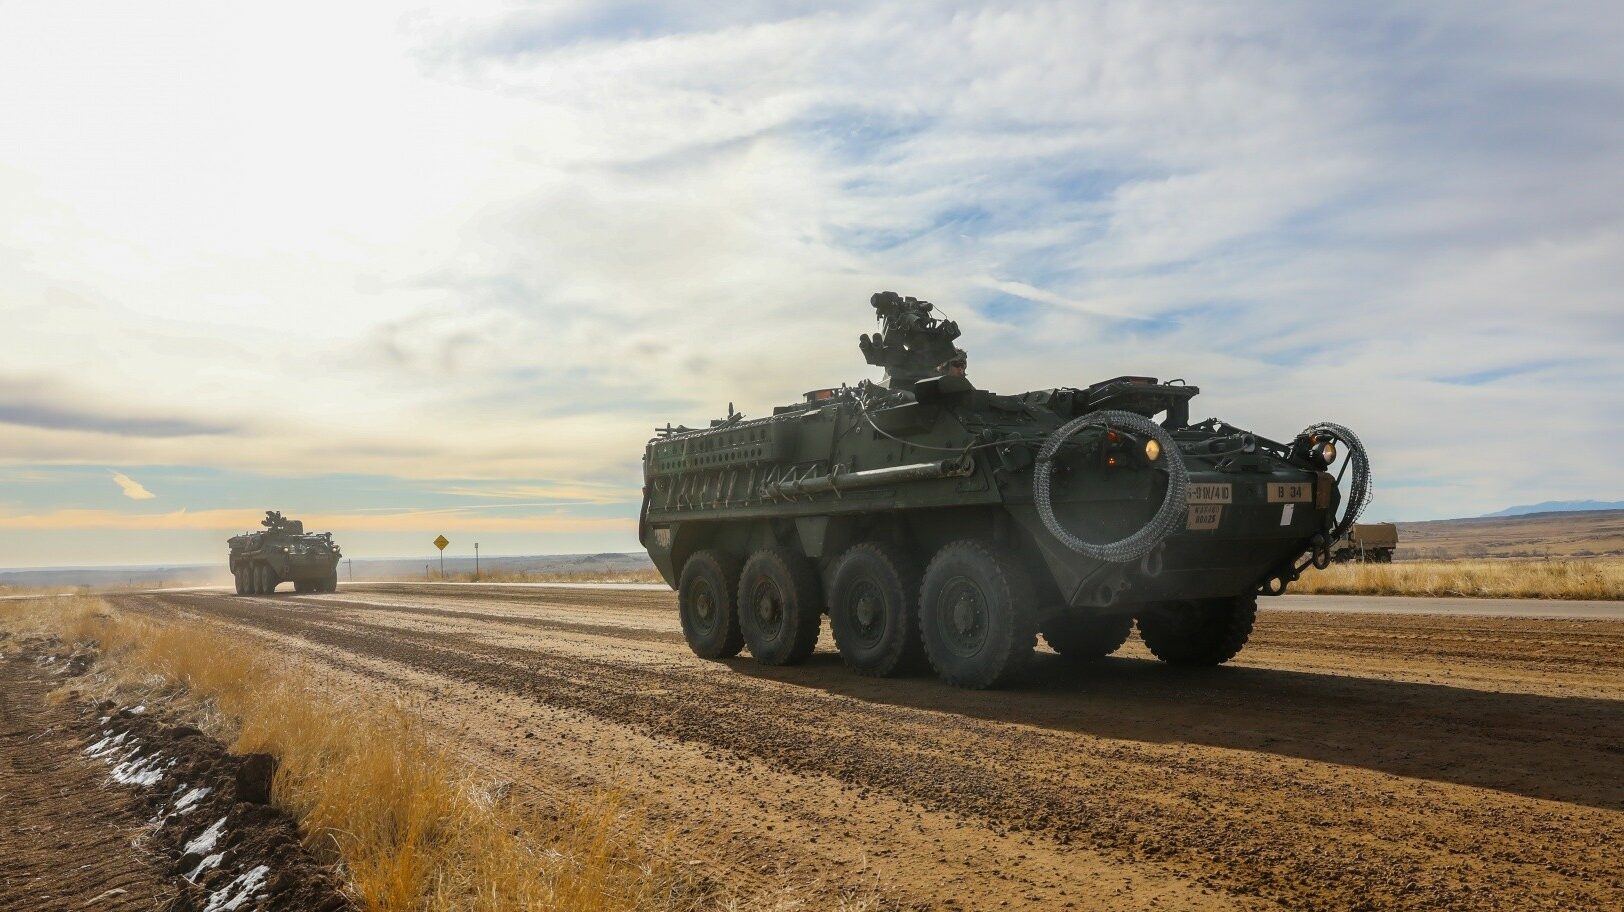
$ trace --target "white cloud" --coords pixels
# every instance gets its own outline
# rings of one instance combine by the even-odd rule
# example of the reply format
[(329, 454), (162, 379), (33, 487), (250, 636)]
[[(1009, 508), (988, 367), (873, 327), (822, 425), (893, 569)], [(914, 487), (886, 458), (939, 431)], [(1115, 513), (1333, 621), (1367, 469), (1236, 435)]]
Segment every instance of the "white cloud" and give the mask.
[(117, 472), (113, 472), (112, 477), (124, 496), (129, 499), (138, 501), (155, 499), (156, 495), (152, 493), (141, 484), (127, 475)]

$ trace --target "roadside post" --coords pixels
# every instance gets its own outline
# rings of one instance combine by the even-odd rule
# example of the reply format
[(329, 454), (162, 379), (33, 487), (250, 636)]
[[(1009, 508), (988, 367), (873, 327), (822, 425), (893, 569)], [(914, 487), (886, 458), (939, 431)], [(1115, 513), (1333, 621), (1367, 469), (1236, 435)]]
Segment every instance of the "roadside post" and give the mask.
[(475, 569), (474, 578), (475, 582), (479, 581), (480, 576), (479, 557), (479, 544), (477, 541), (474, 545), (476, 565)]
[(442, 534), (435, 539), (433, 543), (440, 552), (440, 568), (442, 582), (445, 578), (444, 563), (444, 551), (450, 541)]

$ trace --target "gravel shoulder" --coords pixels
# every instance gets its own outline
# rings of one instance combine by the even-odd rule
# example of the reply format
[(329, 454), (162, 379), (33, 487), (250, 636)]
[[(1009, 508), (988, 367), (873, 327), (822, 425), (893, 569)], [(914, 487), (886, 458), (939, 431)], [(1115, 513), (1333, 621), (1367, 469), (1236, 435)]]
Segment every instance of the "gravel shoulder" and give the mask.
[(1026, 687), (988, 694), (952, 690), (927, 677), (875, 682), (845, 672), (826, 637), (811, 662), (796, 668), (761, 668), (747, 659), (704, 663), (685, 649), (669, 592), (482, 586), (356, 586), (325, 596), (237, 597), (207, 591), (115, 596), (124, 609), (218, 621), (279, 643), (340, 685), (378, 689), (416, 706), (440, 739), (540, 800), (595, 787), (623, 788), (675, 837), (668, 851), (746, 895), (802, 897), (818, 908), (860, 895), (889, 908), (1232, 909), (1449, 909), (1621, 908), (1624, 900), (1624, 623), (1604, 618), (1539, 619), (1294, 610), (1266, 610), (1252, 643), (1232, 667), (1191, 673), (1159, 666), (1134, 641), (1112, 660), (1080, 667), (1046, 654)]

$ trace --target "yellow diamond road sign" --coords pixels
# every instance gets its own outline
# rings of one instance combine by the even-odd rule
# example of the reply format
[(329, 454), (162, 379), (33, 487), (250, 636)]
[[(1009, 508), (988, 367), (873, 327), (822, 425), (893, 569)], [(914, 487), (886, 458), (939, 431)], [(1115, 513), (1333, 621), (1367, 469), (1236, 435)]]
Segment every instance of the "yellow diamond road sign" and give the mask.
[(443, 551), (447, 546), (451, 542), (442, 534), (435, 539), (433, 543), (439, 550)]

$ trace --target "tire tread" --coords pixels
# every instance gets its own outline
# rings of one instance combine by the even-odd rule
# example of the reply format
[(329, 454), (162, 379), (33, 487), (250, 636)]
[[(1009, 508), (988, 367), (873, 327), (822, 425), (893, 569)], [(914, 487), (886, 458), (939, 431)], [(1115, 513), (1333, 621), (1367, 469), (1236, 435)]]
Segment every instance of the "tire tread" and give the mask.
[(990, 582), (1004, 590), (1011, 610), (1011, 622), (1009, 636), (1004, 643), (994, 645), (995, 655), (986, 667), (972, 671), (953, 668), (945, 656), (939, 656), (932, 652), (930, 635), (922, 636), (925, 651), (931, 666), (945, 682), (968, 689), (989, 689), (1005, 686), (1025, 674), (1033, 659), (1038, 631), (1032, 582), (1018, 560), (1007, 548), (983, 539), (960, 539), (944, 545), (927, 565), (921, 590), (920, 614), (922, 631), (927, 627), (925, 599), (933, 587), (930, 582), (943, 565), (964, 553), (972, 560), (984, 562), (990, 570)]

